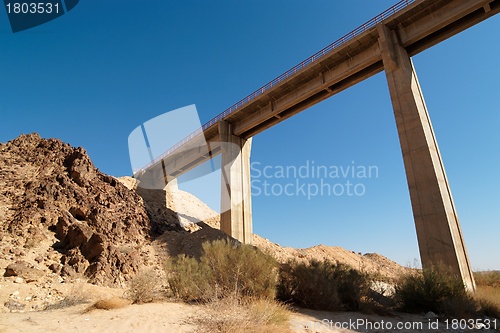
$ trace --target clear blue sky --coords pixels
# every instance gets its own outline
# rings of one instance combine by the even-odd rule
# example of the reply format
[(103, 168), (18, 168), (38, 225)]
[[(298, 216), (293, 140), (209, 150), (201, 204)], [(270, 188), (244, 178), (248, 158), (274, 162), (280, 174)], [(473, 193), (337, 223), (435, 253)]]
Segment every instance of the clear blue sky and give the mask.
[[(57, 137), (75, 146), (84, 146), (96, 165), (104, 172), (117, 176), (131, 174), (127, 143), (129, 133), (141, 123), (168, 111), (195, 103), (203, 123), (246, 95), (393, 4), (396, 0), (302, 1), (295, 0), (213, 1), (107, 1), (85, 0), (67, 14), (47, 24), (16, 34), (11, 32), (5, 11), (0, 8), (0, 142), (6, 142), (23, 133), (38, 132), (44, 137)], [(306, 248), (315, 244), (338, 245), (357, 252), (378, 252), (402, 264), (412, 263), (419, 254), (401, 154), (385, 76), (381, 73), (255, 137), (253, 142), (252, 161), (271, 166), (300, 166), (309, 161), (328, 166), (373, 165), (378, 167), (378, 177), (362, 180), (366, 190), (363, 196), (318, 196), (308, 200), (302, 196), (253, 196), (254, 232), (282, 245)], [(474, 269), (500, 269), (500, 155), (500, 116), (499, 91), (500, 17), (495, 17), (413, 58), (428, 106), (451, 186), (472, 264)], [(209, 196), (217, 197), (218, 189)]]

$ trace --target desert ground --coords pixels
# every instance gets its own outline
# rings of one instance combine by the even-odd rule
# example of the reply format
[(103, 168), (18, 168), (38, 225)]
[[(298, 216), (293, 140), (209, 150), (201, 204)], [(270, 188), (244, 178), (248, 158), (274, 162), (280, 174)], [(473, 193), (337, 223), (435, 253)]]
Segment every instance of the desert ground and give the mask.
[[(0, 313), (0, 333), (6, 333), (31, 332), (36, 333), (58, 332), (63, 333), (76, 332), (143, 333), (165, 333), (203, 332), (203, 328), (199, 324), (206, 315), (206, 308), (202, 305), (190, 305), (182, 303), (165, 301), (161, 302), (137, 305), (133, 304), (118, 309), (104, 310), (96, 309), (88, 311), (91, 303), (87, 303), (47, 310), (19, 312), (6, 312)], [(431, 321), (434, 326), (437, 318), (427, 316), (398, 313), (388, 316), (369, 315), (357, 312), (328, 312), (297, 308), (293, 309), (289, 321), (291, 332), (311, 333), (340, 332), (448, 332), (444, 322), (440, 322), (437, 330), (435, 326), (429, 327)], [(109, 297), (114, 294), (120, 294), (119, 290), (94, 290), (94, 299)], [(416, 329), (396, 329), (397, 325), (408, 325)], [(0, 291), (11, 290), (4, 282)], [(93, 286), (85, 286), (90, 290)], [(5, 300), (3, 291), (1, 297)]]

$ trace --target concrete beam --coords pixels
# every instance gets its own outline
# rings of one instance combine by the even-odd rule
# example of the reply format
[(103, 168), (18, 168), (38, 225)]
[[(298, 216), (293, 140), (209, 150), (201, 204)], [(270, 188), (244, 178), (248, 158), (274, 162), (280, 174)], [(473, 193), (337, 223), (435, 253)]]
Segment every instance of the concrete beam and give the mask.
[[(308, 106), (304, 108), (299, 108), (290, 115), (296, 114), (312, 105), (313, 105), (358, 82), (358, 78), (354, 79), (357, 73), (359, 73), (380, 61), (380, 54), (378, 45), (376, 43), (369, 46), (365, 46), (365, 50), (357, 54), (353, 54), (348, 60), (342, 61), (336, 66), (330, 69), (324, 69), (319, 73), (314, 69), (308, 79), (304, 80), (299, 84), (294, 85), (294, 88), (260, 110), (247, 115), (243, 118), (234, 122), (235, 127), (234, 131), (236, 135), (243, 135), (251, 130), (252, 136), (278, 123), (274, 122), (268, 126), (261, 127), (259, 131), (252, 131), (255, 128), (261, 125), (272, 118), (278, 116), (279, 122), (288, 118), (279, 114), (295, 107), (299, 104), (305, 102)], [(362, 75), (359, 82), (373, 75), (373, 70)], [(336, 85), (340, 86), (333, 89)]]
[(135, 174), (134, 176), (139, 182), (138, 186), (145, 189), (163, 189), (167, 185), (167, 181), (164, 174), (164, 169), (162, 168), (162, 164), (158, 164), (148, 170), (144, 170), (139, 173)]
[[(241, 106), (234, 112), (228, 115), (224, 119), (234, 124), (234, 134), (243, 138), (249, 138), (334, 95), (380, 72), (383, 68), (378, 41), (383, 39), (377, 27), (372, 27), (348, 42), (336, 48), (334, 52), (316, 62), (311, 66), (306, 66)], [(400, 42), (411, 56), (416, 54), (500, 12), (500, 0), (419, 0), (384, 21), (386, 25), (397, 32)], [(167, 157), (164, 162), (166, 170), (175, 170), (172, 175), (177, 177), (207, 160), (196, 155), (194, 151), (192, 153)], [(218, 128), (216, 121), (204, 131), (204, 140), (210, 144), (210, 152), (213, 156), (217, 154)], [(188, 143), (185, 148), (186, 153), (193, 144)], [(396, 66), (387, 61), (387, 66)], [(392, 46), (387, 43), (386, 48)]]
[[(461, 277), (466, 288), (471, 291), (475, 290), (475, 284), (458, 219), (444, 167), (428, 112), (412, 61), (404, 47), (399, 42), (396, 34), (385, 27), (378, 27), (380, 35), (380, 46), (396, 120), (406, 173), (415, 222), (422, 264), (424, 268), (434, 265), (445, 264), (456, 274)], [(398, 64), (395, 69), (394, 63)]]
[(443, 1), (442, 5), (435, 0), (429, 6), (430, 10), (428, 15), (423, 16), (411, 24), (406, 24), (397, 28), (401, 43), (408, 51), (412, 55), (419, 53), (459, 33), (476, 24), (477, 24), (498, 13), (500, 9), (492, 10), (489, 4), (492, 0), (477, 0)]
[(244, 139), (234, 135), (234, 129), (232, 124), (224, 120), (219, 122), (219, 134), (222, 141), (221, 145), (222, 149), (221, 180), (221, 205), (220, 228), (227, 234), (245, 244), (252, 244), (252, 220), (251, 197), (250, 168), (251, 139)]

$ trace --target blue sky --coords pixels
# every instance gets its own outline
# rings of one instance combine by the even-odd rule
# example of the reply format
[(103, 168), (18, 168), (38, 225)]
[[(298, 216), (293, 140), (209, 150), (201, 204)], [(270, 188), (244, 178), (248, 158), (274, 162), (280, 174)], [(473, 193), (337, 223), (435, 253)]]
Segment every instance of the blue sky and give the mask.
[[(195, 104), (203, 123), (254, 90), (393, 4), (394, 0), (305, 1), (291, 0), (219, 1), (104, 1), (86, 0), (62, 17), (41, 26), (15, 34), (11, 32), (5, 11), (0, 10), (0, 115), (0, 142), (6, 142), (23, 133), (38, 132), (44, 137), (55, 137), (86, 149), (98, 168), (114, 176), (131, 175), (127, 139), (132, 130), (148, 120), (171, 110)], [(264, 166), (300, 166), (313, 161), (318, 166), (377, 166), (379, 176), (360, 180), (366, 190), (363, 196), (317, 196), (308, 200), (302, 196), (274, 196), (254, 195), (253, 200), (254, 232), (282, 245), (306, 248), (315, 244), (338, 245), (357, 252), (378, 252), (402, 264), (412, 263), (419, 254), (401, 154), (385, 76), (381, 73), (319, 104), (257, 136), (253, 139), (252, 161)], [(451, 186), (473, 269), (500, 269), (500, 200), (499, 111), (500, 41), (496, 34), (500, 29), (500, 17), (494, 17), (414, 57), (414, 62), (427, 103)], [(215, 189), (208, 197), (218, 197)]]

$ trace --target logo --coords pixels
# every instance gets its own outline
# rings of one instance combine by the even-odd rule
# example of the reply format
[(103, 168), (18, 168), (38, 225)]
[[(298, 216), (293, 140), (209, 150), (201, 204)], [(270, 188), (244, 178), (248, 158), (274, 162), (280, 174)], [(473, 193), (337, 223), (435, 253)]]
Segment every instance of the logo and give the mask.
[(12, 30), (14, 33), (29, 29), (43, 24), (55, 19), (63, 15), (71, 10), (78, 4), (79, 0), (52, 0), (48, 1), (4, 0), (4, 3)]
[[(242, 153), (239, 145), (229, 142), (207, 142), (204, 131), (208, 129), (201, 125), (195, 104), (165, 113), (149, 120), (134, 129), (129, 136), (128, 141), (129, 154), (134, 176), (138, 181), (138, 187), (147, 191), (165, 191), (167, 196), (167, 207), (177, 213), (180, 224), (184, 226), (194, 223), (198, 223), (214, 217), (219, 214), (209, 209), (201, 209), (195, 212), (185, 208), (185, 190), (205, 201), (215, 197), (220, 198), (220, 213), (230, 210), (230, 184), (231, 180), (224, 176), (230, 174), (230, 169), (236, 165)], [(220, 153), (230, 156), (223, 161), (215, 157)], [(242, 203), (245, 198), (238, 198)], [(216, 122), (212, 126), (219, 126)], [(192, 214), (202, 214), (196, 216)]]

